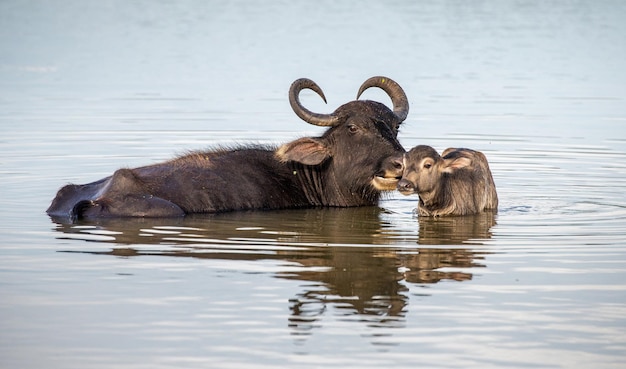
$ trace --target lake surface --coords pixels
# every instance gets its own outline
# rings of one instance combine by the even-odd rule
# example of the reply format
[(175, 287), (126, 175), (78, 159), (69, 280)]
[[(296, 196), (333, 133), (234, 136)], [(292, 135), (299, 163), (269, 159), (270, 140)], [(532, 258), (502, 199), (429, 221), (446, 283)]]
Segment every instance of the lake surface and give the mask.
[[(363, 2), (147, 1), (1, 1), (0, 5), (0, 368), (417, 368), (624, 368), (626, 362), (626, 3), (619, 1), (423, 1)], [(292, 80), (309, 76), (323, 88), (329, 104), (303, 91), (302, 102), (313, 111), (328, 112), (354, 98), (361, 83), (373, 75), (387, 75), (403, 85), (412, 107), (398, 137), (406, 148), (425, 143), (441, 151), (448, 147), (469, 147), (487, 154), (501, 200), (498, 214), (436, 219), (414, 217), (417, 198), (389, 192), (379, 207), (242, 212), (171, 219), (140, 219), (62, 224), (44, 213), (59, 187), (67, 183), (87, 183), (111, 174), (115, 169), (155, 163), (192, 150), (248, 143), (279, 143), (323, 131), (299, 120), (288, 106), (287, 92)], [(383, 92), (368, 90), (363, 97), (390, 104)]]

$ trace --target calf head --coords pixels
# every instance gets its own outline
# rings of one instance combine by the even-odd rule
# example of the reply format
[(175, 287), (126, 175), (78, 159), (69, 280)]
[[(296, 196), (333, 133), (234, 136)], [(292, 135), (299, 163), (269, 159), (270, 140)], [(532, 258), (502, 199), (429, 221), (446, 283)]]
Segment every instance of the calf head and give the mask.
[(321, 137), (305, 137), (283, 145), (275, 153), (281, 161), (294, 161), (305, 165), (323, 167), (330, 173), (336, 185), (354, 191), (362, 191), (368, 189), (376, 192), (381, 191), (394, 190), (402, 173), (402, 158), (405, 151), (397, 140), (398, 128), (408, 115), (408, 99), (400, 86), (391, 79), (384, 77), (372, 77), (363, 83), (358, 92), (357, 98), (369, 87), (380, 87), (392, 98), (393, 110), (378, 102), (356, 100), (343, 105), (330, 114), (314, 113), (303, 107), (299, 100), (299, 92), (304, 89), (312, 89), (325, 101), (325, 97), (320, 87), (314, 82), (308, 79), (295, 80), (290, 89), (289, 99), (294, 112), (302, 119), (311, 124), (330, 127)]
[(470, 158), (460, 155), (448, 155), (448, 151), (444, 152), (445, 157), (440, 156), (434, 148), (424, 145), (420, 145), (413, 148), (405, 154), (404, 161), (404, 169), (402, 178), (398, 183), (397, 189), (405, 195), (417, 193), (421, 196), (425, 196), (437, 190), (439, 186), (442, 186), (441, 180), (444, 175), (454, 173), (458, 170), (470, 166), (472, 162)]

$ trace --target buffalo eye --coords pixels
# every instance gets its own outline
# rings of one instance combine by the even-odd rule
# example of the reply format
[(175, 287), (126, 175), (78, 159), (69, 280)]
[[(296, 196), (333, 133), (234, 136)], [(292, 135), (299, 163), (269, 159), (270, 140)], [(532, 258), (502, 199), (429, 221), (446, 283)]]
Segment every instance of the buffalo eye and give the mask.
[(358, 126), (357, 126), (353, 124), (352, 124), (348, 126), (349, 132), (352, 133), (356, 133), (358, 130)]
[(429, 169), (433, 166), (432, 165), (431, 163), (425, 163), (424, 166), (424, 168)]

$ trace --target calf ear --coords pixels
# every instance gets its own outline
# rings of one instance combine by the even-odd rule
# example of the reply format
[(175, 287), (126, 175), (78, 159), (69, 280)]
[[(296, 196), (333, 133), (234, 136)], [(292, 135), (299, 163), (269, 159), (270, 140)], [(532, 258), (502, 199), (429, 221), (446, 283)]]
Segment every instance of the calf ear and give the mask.
[(323, 143), (316, 139), (305, 137), (283, 145), (275, 152), (278, 159), (284, 162), (289, 161), (295, 161), (307, 165), (318, 165), (322, 163), (327, 159), (331, 157), (330, 151)]
[(444, 157), (445, 157), (452, 152), (459, 150), (457, 148), (453, 148), (451, 147), (446, 149), (442, 152), (441, 156)]
[(471, 166), (472, 162), (471, 158), (463, 156), (459, 156), (451, 158), (444, 159), (444, 164), (441, 171), (448, 173), (452, 173), (457, 170)]

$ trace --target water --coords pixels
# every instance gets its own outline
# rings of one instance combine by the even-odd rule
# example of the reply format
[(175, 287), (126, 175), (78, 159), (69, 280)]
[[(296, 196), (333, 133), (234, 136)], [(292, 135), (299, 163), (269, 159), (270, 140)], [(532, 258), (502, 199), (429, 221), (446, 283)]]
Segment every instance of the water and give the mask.
[[(626, 133), (626, 7), (621, 1), (537, 1), (414, 1), (345, 3), (327, 2), (90, 2), (3, 1), (0, 9), (0, 368), (294, 368), (334, 367), (621, 368), (626, 364)], [(279, 143), (322, 131), (296, 119), (287, 102), (287, 89), (295, 78), (310, 77), (323, 87), (330, 104), (303, 93), (303, 103), (314, 111), (327, 112), (352, 99), (363, 80), (378, 74), (388, 75), (405, 87), (412, 108), (398, 138), (406, 148), (425, 143), (439, 150), (460, 145), (483, 151), (489, 159), (500, 198), (499, 213), (460, 218), (418, 219), (411, 214), (418, 200), (393, 193), (374, 208), (246, 212), (168, 220), (135, 220), (58, 224), (43, 213), (58, 188), (67, 182), (87, 183), (112, 173), (115, 169), (154, 163), (193, 149), (252, 142)], [(384, 93), (368, 90), (364, 97), (390, 103)]]

